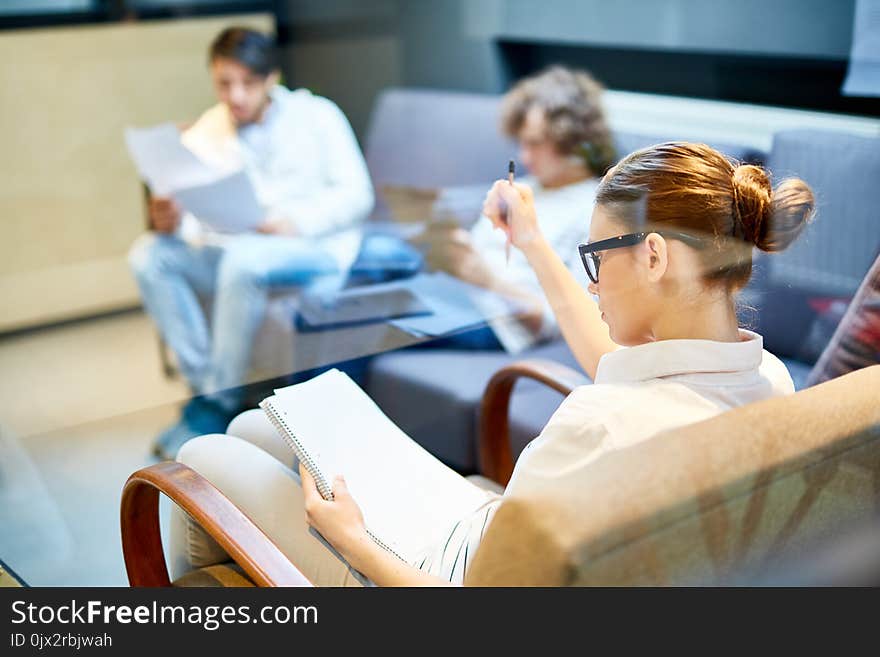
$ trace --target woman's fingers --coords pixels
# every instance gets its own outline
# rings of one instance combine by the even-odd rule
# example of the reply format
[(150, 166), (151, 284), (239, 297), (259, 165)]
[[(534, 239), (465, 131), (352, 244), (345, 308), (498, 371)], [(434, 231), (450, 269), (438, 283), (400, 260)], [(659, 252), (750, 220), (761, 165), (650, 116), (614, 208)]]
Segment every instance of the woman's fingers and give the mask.
[(521, 196), (516, 188), (506, 181), (497, 181), (494, 185), (494, 189), (506, 205), (515, 207), (522, 202)]
[(484, 202), (483, 209), (483, 214), (491, 220), (495, 228), (499, 228), (507, 232), (507, 204), (503, 199), (499, 190), (499, 186), (506, 184), (505, 181), (497, 181), (489, 191)]
[(301, 462), (299, 463), (299, 471), (301, 479), (303, 492), (306, 500), (314, 499), (316, 496), (320, 497), (320, 493), (317, 489), (314, 479)]
[(350, 495), (344, 477), (341, 475), (337, 475), (334, 480), (334, 484), (333, 488), (334, 492), (334, 497), (338, 500), (350, 497)]
[(499, 198), (494, 186), (487, 192), (483, 205), (483, 214), (493, 220), (497, 219), (500, 213)]
[(524, 183), (517, 182), (513, 185), (518, 191), (525, 202), (529, 204), (533, 203), (533, 190), (529, 185)]
[(520, 183), (511, 184), (506, 180), (500, 180), (495, 182), (487, 195), (484, 205), (484, 213), (492, 222), (496, 228), (502, 229), (509, 240), (518, 248), (522, 248), (533, 241), (538, 233), (537, 219), (535, 213), (532, 190), (528, 185)]

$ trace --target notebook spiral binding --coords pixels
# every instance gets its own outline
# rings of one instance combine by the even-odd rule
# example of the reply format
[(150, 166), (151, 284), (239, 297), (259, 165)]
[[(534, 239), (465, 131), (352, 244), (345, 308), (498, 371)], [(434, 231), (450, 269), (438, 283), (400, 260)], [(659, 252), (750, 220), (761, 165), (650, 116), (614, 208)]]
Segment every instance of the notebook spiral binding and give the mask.
[[(284, 419), (274, 409), (268, 399), (260, 403), (260, 407), (266, 414), (278, 433), (288, 444), (313, 478), (319, 491), (324, 499), (329, 501), (334, 499), (331, 487), (317, 467), (314, 461), (301, 446), (294, 433)], [(402, 561), (407, 562), (403, 557), (367, 528), (367, 533), (376, 544)]]
[(317, 487), (325, 501), (334, 499), (331, 487), (317, 467), (312, 458), (307, 454), (286, 422), (275, 410), (268, 401), (260, 402), (260, 407), (265, 411), (270, 421), (281, 436), (293, 450), (297, 457), (314, 479)]

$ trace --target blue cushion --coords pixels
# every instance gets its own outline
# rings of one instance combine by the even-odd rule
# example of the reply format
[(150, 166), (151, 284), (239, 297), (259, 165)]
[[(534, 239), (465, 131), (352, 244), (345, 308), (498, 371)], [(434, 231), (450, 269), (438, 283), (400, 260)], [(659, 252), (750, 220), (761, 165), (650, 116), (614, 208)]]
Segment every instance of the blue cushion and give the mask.
[(359, 252), (350, 270), (346, 285), (351, 286), (383, 282), (413, 276), (421, 270), (423, 265), (423, 256), (418, 250), (399, 237), (393, 235), (375, 233), (364, 235)]

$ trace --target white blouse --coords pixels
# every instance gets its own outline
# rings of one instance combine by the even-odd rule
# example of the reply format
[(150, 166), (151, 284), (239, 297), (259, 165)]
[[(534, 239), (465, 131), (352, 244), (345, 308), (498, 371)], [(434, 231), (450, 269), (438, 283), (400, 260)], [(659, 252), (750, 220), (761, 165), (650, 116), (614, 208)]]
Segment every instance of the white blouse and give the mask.
[(584, 479), (589, 476), (589, 465), (605, 453), (637, 444), (666, 430), (704, 420), (735, 407), (771, 397), (794, 393), (794, 384), (783, 362), (763, 349), (762, 336), (740, 329), (740, 341), (735, 343), (701, 340), (665, 340), (617, 350), (600, 358), (594, 385), (579, 386), (562, 403), (538, 437), (529, 443), (520, 456), (504, 495), (493, 499), (471, 516), (460, 521), (435, 545), (413, 562), (415, 566), (456, 583), (462, 583), (466, 569), (497, 507), (505, 497), (549, 496), (580, 508), (589, 508), (590, 501), (580, 496)]

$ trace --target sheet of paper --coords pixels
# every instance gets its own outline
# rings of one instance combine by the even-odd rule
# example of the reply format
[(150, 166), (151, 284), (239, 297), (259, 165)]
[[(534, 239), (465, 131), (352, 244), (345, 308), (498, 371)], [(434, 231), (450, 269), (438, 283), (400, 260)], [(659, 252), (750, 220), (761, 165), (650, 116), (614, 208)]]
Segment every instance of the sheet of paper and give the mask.
[(230, 233), (251, 231), (264, 221), (265, 211), (260, 205), (249, 177), (243, 170), (205, 185), (174, 190), (172, 195), (181, 206), (200, 220), (206, 222), (216, 231)]
[(417, 336), (440, 336), (479, 326), (495, 318), (510, 316), (523, 310), (519, 304), (488, 290), (471, 285), (441, 272), (420, 275), (402, 282), (418, 295), (421, 300), (433, 310), (433, 314), (427, 316), (404, 318), (390, 322), (396, 327)]
[(182, 143), (180, 132), (174, 124), (166, 123), (148, 128), (126, 128), (125, 139), (130, 154), (140, 175), (155, 194), (172, 196), (184, 209), (219, 232), (234, 233), (251, 231), (265, 219), (265, 210), (261, 207), (252, 183), (244, 170), (232, 173), (207, 165)]
[(224, 175), (206, 164), (182, 144), (179, 130), (173, 123), (164, 123), (150, 128), (126, 128), (124, 134), (129, 153), (141, 177), (157, 195), (166, 195), (178, 189), (204, 185), (215, 181)]
[(473, 484), (442, 463), (412, 440), (386, 416), (364, 391), (345, 374), (334, 369), (303, 383), (277, 390), (271, 404), (286, 415), (286, 423), (327, 480), (331, 483), (336, 474), (344, 474), (350, 493), (362, 508), (366, 527), (407, 560), (451, 528), (454, 523), (476, 510), (493, 496)]

